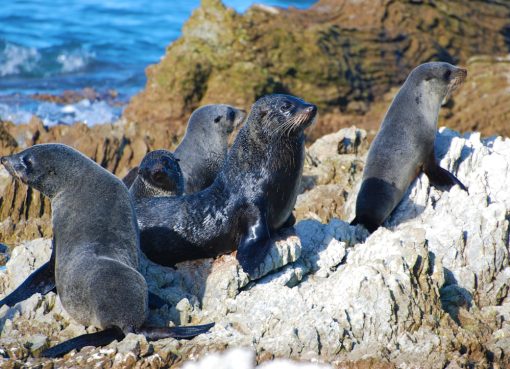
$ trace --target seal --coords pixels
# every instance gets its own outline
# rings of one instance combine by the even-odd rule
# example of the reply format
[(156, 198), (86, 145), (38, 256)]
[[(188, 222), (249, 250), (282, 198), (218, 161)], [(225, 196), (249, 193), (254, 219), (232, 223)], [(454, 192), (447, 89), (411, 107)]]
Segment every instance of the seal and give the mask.
[(184, 260), (216, 256), (237, 249), (237, 258), (245, 272), (253, 276), (268, 253), (271, 234), (288, 223), (297, 198), (304, 163), (305, 143), (304, 129), (311, 125), (316, 117), (317, 107), (293, 96), (283, 95), (269, 95), (260, 99), (254, 104), (246, 122), (239, 132), (222, 168), (212, 185), (200, 192), (178, 197), (142, 198), (134, 202), (141, 233), (141, 250), (154, 262), (169, 266)]
[(168, 337), (191, 338), (210, 329), (211, 325), (170, 328), (150, 328), (143, 325), (148, 315), (148, 289), (145, 279), (139, 272), (139, 233), (132, 201), (128, 191), (120, 180), (90, 159), (68, 146), (59, 144), (45, 144), (34, 146), (16, 154), (0, 159), (10, 174), (51, 199), (52, 213), (54, 259), (52, 263), (57, 290), (63, 306), (72, 318), (81, 324), (101, 328), (101, 332), (83, 335), (57, 345), (43, 352), (43, 356), (58, 357), (73, 349), (79, 349), (87, 345), (104, 345), (114, 340), (120, 340), (129, 332), (141, 333), (152, 339)]
[(180, 159), (180, 164), (184, 175), (185, 183), (185, 192), (189, 194), (200, 191), (210, 186), (215, 179), (227, 155), (228, 149), (228, 140), (230, 135), (244, 120), (246, 116), (246, 112), (228, 105), (217, 104), (215, 105), (205, 105), (195, 110), (190, 117), (184, 138), (175, 151), (176, 158)]
[[(228, 140), (234, 129), (241, 125), (247, 115), (245, 111), (228, 105), (220, 104), (204, 105), (195, 110), (189, 118), (185, 135), (183, 139), (175, 151), (175, 156), (178, 160), (184, 177), (185, 193), (189, 194), (203, 190), (212, 184), (225, 160), (228, 150)], [(129, 189), (137, 176), (138, 168), (134, 168), (122, 180)]]
[(450, 187), (456, 184), (466, 191), (466, 187), (452, 174), (439, 166), (434, 155), (434, 145), (439, 111), (442, 101), (464, 81), (468, 71), (443, 62), (430, 62), (418, 66), (411, 72), (394, 99), (370, 148), (363, 173), (362, 184), (356, 200), (356, 216), (351, 225), (361, 224), (372, 234), (389, 216), (401, 200), (408, 187), (422, 170), (433, 185), (439, 187)]
[(169, 151), (165, 150), (156, 150), (147, 154), (141, 162), (135, 179), (129, 190), (133, 198), (171, 196), (181, 196), (184, 192), (184, 181), (182, 172), (179, 164), (179, 160)]

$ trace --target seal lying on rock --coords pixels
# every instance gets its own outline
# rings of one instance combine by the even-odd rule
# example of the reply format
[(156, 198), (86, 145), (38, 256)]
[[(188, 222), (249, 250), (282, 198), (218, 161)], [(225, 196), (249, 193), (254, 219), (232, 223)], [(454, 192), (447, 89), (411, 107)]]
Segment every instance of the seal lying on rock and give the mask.
[(179, 164), (179, 160), (169, 151), (165, 150), (156, 150), (147, 154), (141, 162), (135, 179), (129, 190), (133, 198), (171, 196), (181, 196), (184, 192), (184, 184), (183, 175)]
[(438, 165), (434, 153), (434, 146), (439, 110), (445, 97), (464, 81), (468, 71), (443, 62), (432, 62), (420, 65), (412, 71), (394, 99), (370, 148), (364, 170), (362, 183), (356, 202), (356, 216), (351, 225), (362, 224), (371, 232), (375, 231), (388, 217), (401, 200), (408, 187), (421, 171), (425, 172), (433, 185), (450, 187), (456, 184), (467, 191), (466, 187), (452, 174)]
[(244, 271), (253, 276), (265, 258), (269, 247), (271, 233), (288, 224), (297, 197), (304, 161), (304, 129), (312, 124), (317, 112), (316, 106), (289, 95), (270, 95), (260, 99), (254, 104), (245, 124), (240, 131), (220, 172), (211, 186), (201, 192), (181, 197), (145, 198), (134, 201), (141, 233), (141, 246), (144, 253), (154, 262), (169, 266), (185, 260), (217, 256), (237, 249), (237, 257)]
[(120, 340), (129, 332), (142, 333), (152, 340), (165, 337), (190, 338), (208, 331), (211, 326), (149, 328), (143, 326), (148, 314), (148, 291), (145, 279), (139, 272), (139, 235), (133, 205), (127, 190), (120, 180), (91, 160), (72, 148), (59, 144), (35, 145), (17, 154), (1, 158), (1, 162), (10, 174), (50, 198), (52, 207), (53, 243), (52, 267), (58, 292), (62, 305), (72, 318), (81, 324), (95, 326), (103, 330), (97, 333), (83, 335), (57, 345), (43, 352), (43, 356), (53, 357), (60, 356), (73, 349), (79, 349), (88, 345), (104, 345), (114, 340)]
[[(180, 160), (180, 166), (183, 173), (186, 193), (193, 193), (203, 190), (212, 184), (226, 157), (228, 149), (228, 139), (233, 130), (242, 123), (246, 115), (246, 111), (227, 105), (216, 104), (202, 106), (194, 111), (189, 119), (185, 135), (183, 139), (175, 151), (175, 157)], [(129, 189), (137, 176), (138, 168), (134, 168), (122, 179)]]

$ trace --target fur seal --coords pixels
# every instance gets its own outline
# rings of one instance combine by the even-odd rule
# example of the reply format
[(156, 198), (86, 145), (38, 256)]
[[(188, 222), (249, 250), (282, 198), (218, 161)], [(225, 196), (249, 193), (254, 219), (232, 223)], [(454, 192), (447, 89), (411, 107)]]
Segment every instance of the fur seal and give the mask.
[(253, 275), (268, 253), (270, 234), (285, 225), (291, 216), (298, 193), (304, 161), (305, 145), (304, 129), (311, 125), (316, 117), (317, 107), (293, 96), (283, 95), (269, 95), (260, 99), (254, 104), (246, 122), (239, 132), (222, 168), (212, 185), (201, 192), (178, 197), (143, 198), (134, 202), (141, 233), (141, 249), (153, 262), (170, 266), (180, 261), (215, 256), (237, 249), (237, 258), (246, 273)]
[(132, 201), (128, 191), (120, 180), (90, 159), (70, 147), (60, 144), (44, 144), (33, 146), (17, 154), (0, 158), (1, 162), (11, 175), (50, 198), (52, 207), (53, 243), (54, 250), (51, 263), (59, 296), (65, 310), (80, 324), (95, 326), (103, 330), (97, 333), (83, 335), (57, 345), (43, 352), (43, 356), (52, 357), (61, 356), (73, 349), (79, 349), (87, 345), (104, 345), (114, 340), (120, 340), (129, 332), (141, 333), (152, 339), (167, 337), (191, 338), (210, 329), (211, 325), (170, 328), (150, 328), (143, 325), (148, 315), (148, 289), (145, 279), (139, 272), (139, 233)]
[(184, 181), (182, 172), (179, 164), (179, 160), (169, 151), (165, 150), (156, 150), (147, 154), (142, 161), (139, 166), (136, 178), (131, 186), (129, 190), (133, 198), (168, 196), (181, 196), (184, 192)]
[[(227, 105), (221, 104), (204, 105), (195, 110), (189, 118), (185, 135), (183, 139), (175, 151), (175, 157), (180, 160), (180, 166), (184, 177), (185, 193), (192, 193), (200, 191), (212, 184), (226, 157), (228, 149), (228, 139), (234, 129), (240, 126), (246, 116), (246, 111)], [(137, 175), (138, 168), (133, 168), (123, 179), (126, 186), (130, 188)]]
[(430, 62), (418, 66), (411, 72), (394, 99), (370, 148), (364, 170), (362, 183), (356, 202), (356, 217), (350, 224), (362, 224), (372, 233), (386, 220), (401, 200), (408, 187), (421, 171), (425, 172), (433, 185), (450, 187), (456, 184), (467, 191), (466, 187), (452, 174), (439, 166), (434, 155), (434, 146), (439, 110), (444, 99), (463, 82), (467, 75), (467, 71), (444, 62)]

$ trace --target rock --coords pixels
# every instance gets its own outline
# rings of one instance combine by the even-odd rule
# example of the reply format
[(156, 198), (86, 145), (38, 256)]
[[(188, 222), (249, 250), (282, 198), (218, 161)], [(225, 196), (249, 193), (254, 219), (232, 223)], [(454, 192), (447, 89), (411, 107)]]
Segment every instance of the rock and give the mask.
[(212, 368), (217, 369), (290, 369), (326, 369), (331, 368), (330, 366), (315, 364), (294, 362), (287, 360), (276, 360), (255, 366), (255, 356), (253, 352), (246, 349), (232, 349), (222, 353), (214, 353), (206, 355), (205, 357), (196, 362), (188, 362), (183, 365), (182, 369), (208, 369)]
[[(361, 179), (364, 158), (368, 148), (367, 132), (355, 127), (342, 129), (338, 132), (326, 135), (315, 141), (307, 150), (307, 159), (305, 163), (302, 182), (302, 191), (307, 191), (298, 196), (295, 208), (295, 215), (297, 220), (312, 218), (324, 222), (328, 222), (334, 217), (345, 219), (344, 204), (355, 183)], [(330, 201), (322, 201), (327, 198)]]
[[(181, 121), (201, 104), (222, 102), (247, 108), (259, 97), (265, 94), (282, 92), (296, 95), (319, 105), (321, 113), (340, 112), (360, 116), (393, 87), (400, 85), (414, 67), (424, 62), (439, 59), (456, 63), (464, 63), (472, 56), (486, 54), (507, 53), (510, 5), (506, 2), (469, 1), (465, 2), (441, 0), (432, 3), (420, 1), (396, 2), (389, 0), (376, 1), (322, 0), (307, 10), (282, 9), (254, 6), (241, 15), (226, 6), (219, 0), (203, 0), (200, 8), (195, 11), (183, 28), (182, 36), (167, 47), (165, 55), (159, 63), (146, 69), (147, 83), (145, 89), (131, 100), (123, 115), (129, 120), (157, 125), (170, 125), (174, 131), (183, 133)], [(316, 138), (340, 127), (330, 123), (320, 123), (314, 133)], [(321, 129), (329, 125), (329, 131)]]
[[(509, 180), (510, 140), (494, 137), (482, 140), (479, 134), (461, 134), (441, 128), (436, 141), (436, 153), (442, 166), (456, 174), (469, 190), (469, 194), (456, 187), (443, 192), (430, 186), (425, 174), (417, 178), (392, 216), (383, 226), (370, 235), (360, 226), (353, 227), (344, 221), (333, 218), (326, 224), (314, 219), (298, 221), (292, 233), (282, 233), (283, 239), (274, 245), (270, 266), (258, 280), (251, 281), (242, 272), (233, 255), (181, 263), (175, 269), (162, 267), (143, 259), (141, 268), (152, 291), (168, 301), (169, 305), (151, 312), (148, 322), (154, 325), (217, 323), (210, 332), (188, 341), (168, 339), (152, 342), (152, 348), (143, 349), (144, 337), (130, 335), (123, 341), (104, 348), (89, 348), (52, 362), (56, 365), (80, 367), (99, 365), (109, 362), (114, 367), (180, 367), (188, 360), (205, 357), (208, 353), (244, 347), (250, 351), (232, 351), (186, 365), (190, 368), (212, 365), (227, 365), (236, 359), (239, 366), (254, 367), (253, 354), (260, 367), (283, 367), (291, 363), (270, 362), (276, 358), (310, 362), (326, 362), (334, 367), (345, 368), (463, 367), (472, 363), (485, 367), (509, 367), (510, 301), (508, 294), (510, 283), (507, 216), (510, 212), (510, 195), (506, 189)], [(1, 344), (11, 361), (23, 365), (33, 360), (23, 344), (35, 334), (48, 336), (52, 345), (85, 330), (67, 317), (54, 293), (45, 296), (35, 295), (14, 307), (0, 309)], [(0, 280), (0, 288), (5, 292), (39, 263), (34, 258), (36, 244), (49, 249), (49, 241), (40, 240), (21, 244), (15, 249)], [(323, 163), (331, 153), (337, 139), (328, 138), (310, 152)], [(354, 177), (347, 205), (355, 198), (359, 177)], [(352, 160), (363, 162), (363, 156), (350, 153)], [(352, 208), (346, 207), (345, 214), (351, 214)], [(48, 254), (43, 253), (38, 257), (47, 259)]]

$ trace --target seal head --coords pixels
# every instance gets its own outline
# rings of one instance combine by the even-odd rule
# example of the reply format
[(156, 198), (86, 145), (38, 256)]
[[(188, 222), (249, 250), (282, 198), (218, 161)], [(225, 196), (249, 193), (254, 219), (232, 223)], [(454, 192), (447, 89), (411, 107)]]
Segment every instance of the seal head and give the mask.
[(182, 141), (175, 151), (176, 158), (180, 159), (181, 168), (184, 175), (186, 193), (193, 193), (204, 189), (211, 185), (216, 177), (226, 157), (228, 150), (228, 140), (235, 128), (239, 127), (246, 117), (246, 111), (227, 105), (219, 104), (202, 106), (194, 111), (189, 119), (186, 132)]
[(141, 162), (137, 173), (137, 177), (131, 187), (130, 192), (133, 198), (163, 196), (181, 196), (184, 192), (184, 178), (179, 164), (179, 160), (170, 151), (164, 150), (156, 150), (147, 154)]

